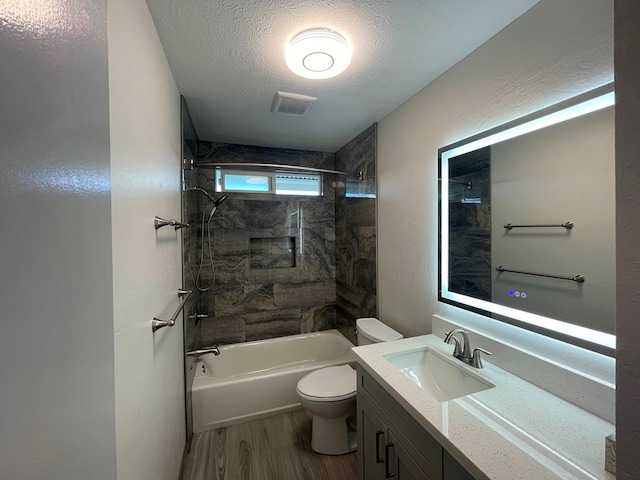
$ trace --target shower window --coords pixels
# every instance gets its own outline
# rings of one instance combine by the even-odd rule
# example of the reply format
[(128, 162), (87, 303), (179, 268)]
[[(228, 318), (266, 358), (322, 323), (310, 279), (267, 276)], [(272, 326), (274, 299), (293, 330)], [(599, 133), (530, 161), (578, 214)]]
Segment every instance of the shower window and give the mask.
[(322, 195), (322, 175), (316, 174), (281, 172), (265, 172), (218, 169), (216, 173), (216, 190), (220, 192), (270, 193), (281, 195), (294, 195), (317, 196)]

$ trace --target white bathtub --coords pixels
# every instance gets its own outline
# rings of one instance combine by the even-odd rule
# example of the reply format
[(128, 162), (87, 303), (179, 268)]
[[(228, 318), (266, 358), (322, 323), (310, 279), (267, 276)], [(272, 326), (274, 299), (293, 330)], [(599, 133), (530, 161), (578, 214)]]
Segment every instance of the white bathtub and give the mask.
[(196, 433), (301, 407), (295, 391), (298, 380), (309, 372), (322, 367), (350, 363), (355, 365), (355, 357), (351, 351), (353, 344), (337, 330), (318, 332), (223, 346), (219, 347), (220, 355), (207, 354), (202, 356), (196, 364), (196, 372), (192, 387), (193, 429)]

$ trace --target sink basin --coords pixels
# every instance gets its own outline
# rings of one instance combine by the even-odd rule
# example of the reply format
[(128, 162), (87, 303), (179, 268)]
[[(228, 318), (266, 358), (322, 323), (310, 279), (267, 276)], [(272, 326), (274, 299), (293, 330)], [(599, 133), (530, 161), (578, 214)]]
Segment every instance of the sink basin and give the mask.
[(427, 347), (415, 350), (387, 354), (382, 357), (390, 363), (404, 375), (429, 394), (439, 401), (446, 401), (495, 387), (496, 386), (471, 373), (462, 368), (463, 364), (455, 365), (459, 361), (453, 357), (448, 358)]

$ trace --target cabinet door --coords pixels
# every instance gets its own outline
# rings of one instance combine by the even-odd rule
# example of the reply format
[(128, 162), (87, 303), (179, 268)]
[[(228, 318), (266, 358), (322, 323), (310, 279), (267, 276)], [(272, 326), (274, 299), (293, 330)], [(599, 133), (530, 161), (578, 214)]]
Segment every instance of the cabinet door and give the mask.
[(377, 415), (370, 409), (366, 403), (358, 399), (358, 424), (360, 467), (360, 476), (361, 480), (385, 480), (385, 446), (387, 443), (387, 427)]
[(393, 435), (390, 431), (389, 436), (389, 441), (385, 448), (388, 461), (384, 478), (392, 478), (395, 480), (431, 480), (429, 476), (423, 471)]
[(474, 480), (474, 477), (464, 469), (464, 467), (457, 462), (445, 449), (443, 455), (443, 464), (444, 480)]

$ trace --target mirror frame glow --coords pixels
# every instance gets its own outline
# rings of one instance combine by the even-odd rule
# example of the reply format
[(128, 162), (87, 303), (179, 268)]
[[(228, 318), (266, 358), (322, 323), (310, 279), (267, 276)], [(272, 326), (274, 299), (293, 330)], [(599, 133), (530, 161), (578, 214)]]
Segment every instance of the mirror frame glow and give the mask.
[(492, 313), (515, 320), (514, 324), (557, 338), (612, 356), (614, 355), (616, 340), (615, 335), (583, 327), (559, 320), (501, 305), (454, 292), (449, 291), (449, 204), (447, 200), (449, 196), (449, 159), (491, 145), (614, 105), (615, 97), (612, 83), (522, 118), (442, 148), (438, 150), (439, 164), (440, 215), (439, 226), (440, 253), (439, 262), (439, 301), (461, 307), (485, 315)]

